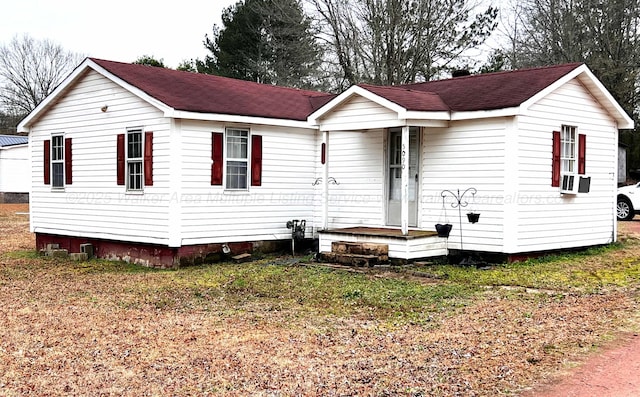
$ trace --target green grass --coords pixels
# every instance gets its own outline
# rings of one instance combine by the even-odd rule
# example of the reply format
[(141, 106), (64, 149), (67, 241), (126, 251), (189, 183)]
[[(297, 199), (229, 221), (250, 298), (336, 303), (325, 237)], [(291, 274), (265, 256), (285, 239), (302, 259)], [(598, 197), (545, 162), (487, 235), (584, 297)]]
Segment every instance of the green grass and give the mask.
[(565, 291), (575, 293), (596, 293), (606, 288), (627, 287), (631, 285), (637, 285), (640, 281), (640, 258), (625, 255), (624, 250), (634, 243), (617, 243), (606, 246), (591, 248), (583, 251), (552, 255), (509, 264), (494, 265), (487, 269), (450, 265), (442, 265), (426, 267), (424, 271), (453, 283), (458, 283), (470, 286), (512, 286), (548, 290)]
[(159, 283), (145, 284), (148, 292), (176, 298), (174, 303), (185, 302), (206, 308), (211, 300), (239, 310), (258, 305), (282, 311), (296, 311), (298, 315), (305, 313), (342, 316), (353, 315), (407, 319), (413, 321), (431, 311), (438, 311), (457, 306), (478, 292), (478, 288), (448, 283), (432, 286), (425, 286), (419, 283), (386, 278), (372, 278), (364, 275), (317, 266), (282, 265), (254, 262), (242, 264), (224, 264), (182, 269), (165, 273)]

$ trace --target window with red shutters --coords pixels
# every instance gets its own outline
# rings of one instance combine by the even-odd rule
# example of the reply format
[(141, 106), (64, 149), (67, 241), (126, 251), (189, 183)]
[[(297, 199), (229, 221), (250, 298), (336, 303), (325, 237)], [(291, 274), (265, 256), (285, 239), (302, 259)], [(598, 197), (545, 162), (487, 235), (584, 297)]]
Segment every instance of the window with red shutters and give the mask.
[(116, 141), (116, 179), (118, 185), (125, 185), (127, 191), (141, 192), (144, 186), (153, 186), (153, 132), (149, 131), (143, 133), (141, 129), (130, 129), (124, 134), (118, 134)]
[(567, 189), (565, 185), (579, 186), (571, 182), (580, 181), (586, 178), (578, 179), (576, 175), (586, 175), (586, 135), (577, 133), (577, 126), (562, 125), (561, 131), (553, 131), (552, 158), (552, 187), (560, 187), (564, 194)]
[(262, 186), (262, 161), (263, 155), (261, 135), (250, 135), (249, 129), (235, 128), (228, 128), (225, 133), (212, 133), (211, 166), (211, 185), (218, 186), (224, 185), (226, 189), (235, 190), (246, 190), (249, 186)]

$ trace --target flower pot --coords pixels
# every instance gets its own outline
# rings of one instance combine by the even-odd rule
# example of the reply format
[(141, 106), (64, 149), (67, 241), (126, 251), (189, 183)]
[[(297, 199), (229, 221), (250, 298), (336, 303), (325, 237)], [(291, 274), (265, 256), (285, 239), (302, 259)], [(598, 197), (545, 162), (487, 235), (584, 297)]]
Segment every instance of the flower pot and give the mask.
[(480, 215), (479, 213), (475, 213), (471, 212), (466, 214), (470, 223), (477, 223), (479, 220)]
[(437, 233), (439, 237), (446, 237), (448, 238), (453, 225), (449, 224), (437, 224), (435, 225)]

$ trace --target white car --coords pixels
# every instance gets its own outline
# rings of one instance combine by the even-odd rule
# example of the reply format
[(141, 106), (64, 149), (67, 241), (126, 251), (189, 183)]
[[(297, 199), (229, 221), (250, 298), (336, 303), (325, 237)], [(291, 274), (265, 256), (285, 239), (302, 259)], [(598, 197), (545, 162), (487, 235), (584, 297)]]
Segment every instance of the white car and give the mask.
[(635, 214), (640, 214), (640, 183), (622, 187), (618, 189), (617, 200), (617, 219), (627, 221), (633, 219)]

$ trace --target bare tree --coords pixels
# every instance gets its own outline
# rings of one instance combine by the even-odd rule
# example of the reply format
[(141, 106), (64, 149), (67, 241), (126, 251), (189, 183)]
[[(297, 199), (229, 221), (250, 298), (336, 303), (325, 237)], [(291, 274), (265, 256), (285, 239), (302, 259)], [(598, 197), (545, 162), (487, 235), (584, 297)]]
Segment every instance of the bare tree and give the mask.
[(329, 60), (341, 72), (342, 86), (363, 82), (378, 84), (398, 84), (429, 80), (444, 71), (456, 68), (462, 61), (464, 52), (480, 45), (496, 26), (497, 9), (491, 7), (478, 14), (473, 14), (475, 6), (466, 0), (417, 0), (409, 2), (404, 0), (308, 0), (315, 12), (326, 44), (331, 50)]
[(0, 104), (4, 106), (7, 112), (12, 114), (25, 115), (32, 111), (40, 102), (56, 88), (81, 60), (82, 56), (66, 51), (59, 45), (55, 44), (48, 40), (39, 41), (25, 35), (20, 38), (15, 36), (9, 44), (0, 46)]
[[(508, 45), (501, 50), (509, 55), (511, 67), (537, 66), (570, 62), (585, 62), (629, 114), (633, 115), (637, 122), (640, 117), (640, 0), (519, 0), (517, 11), (510, 16), (511, 26), (509, 30)], [(623, 131), (619, 138), (630, 146), (628, 159), (632, 167), (636, 168), (640, 166), (640, 139), (637, 132)]]

